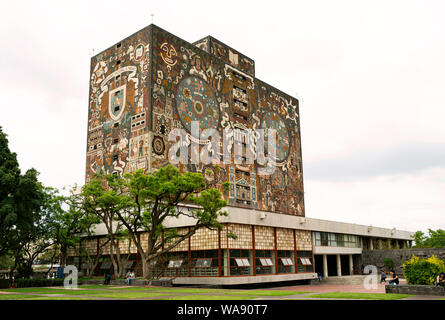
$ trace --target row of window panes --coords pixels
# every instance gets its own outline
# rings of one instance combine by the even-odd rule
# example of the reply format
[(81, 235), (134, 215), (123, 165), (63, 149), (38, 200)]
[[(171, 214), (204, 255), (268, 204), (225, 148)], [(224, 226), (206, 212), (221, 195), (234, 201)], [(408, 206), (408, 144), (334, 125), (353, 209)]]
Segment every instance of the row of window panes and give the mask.
[[(297, 251), (297, 264), (294, 263), (294, 252), (281, 250), (277, 252), (278, 258), (278, 273), (295, 273), (295, 266), (299, 272), (312, 272), (312, 252), (306, 251)], [(191, 251), (191, 275), (196, 276), (217, 275), (218, 269), (218, 250)], [(230, 271), (230, 275), (252, 275), (251, 254), (248, 250), (233, 250), (229, 250)], [(167, 253), (164, 257), (164, 275), (178, 275), (188, 276), (187, 265), (188, 267), (188, 252)], [(256, 250), (256, 274), (275, 274), (274, 250)], [(150, 262), (150, 268), (152, 273), (160, 273), (162, 269), (161, 259)], [(100, 269), (107, 269), (111, 267), (111, 260), (102, 257)], [(75, 262), (78, 263), (79, 257), (74, 257)], [(223, 269), (227, 260), (223, 258)], [(135, 261), (127, 261), (133, 264)]]
[(316, 246), (323, 246), (346, 247), (358, 247), (358, 238), (356, 235), (338, 234), (322, 232), (314, 232), (314, 240)]

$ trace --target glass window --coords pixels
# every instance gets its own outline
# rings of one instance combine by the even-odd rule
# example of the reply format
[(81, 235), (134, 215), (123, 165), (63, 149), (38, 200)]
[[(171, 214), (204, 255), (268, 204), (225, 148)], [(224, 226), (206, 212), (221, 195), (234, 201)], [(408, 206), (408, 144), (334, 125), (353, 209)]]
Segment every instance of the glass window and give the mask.
[(310, 251), (297, 251), (297, 271), (300, 272), (313, 272), (313, 263), (312, 252)]
[(168, 268), (178, 268), (182, 265), (183, 261), (184, 260), (170, 260), (168, 264)]
[(252, 270), (251, 265), (249, 254), (249, 250), (232, 249), (229, 251), (230, 255), (230, 260), (229, 258), (230, 264), (230, 276), (246, 275), (250, 275), (252, 274)]
[(256, 263), (256, 274), (260, 275), (263, 274), (274, 274), (275, 272), (275, 268), (273, 268), (274, 264), (274, 251), (270, 250), (257, 250), (255, 251)]
[(329, 246), (337, 246), (336, 237), (336, 235), (332, 233), (329, 233), (328, 236), (329, 242)]
[(293, 273), (295, 272), (294, 259), (295, 256), (294, 251), (286, 250), (280, 250), (277, 252), (278, 258), (278, 273)]
[(218, 276), (219, 268), (218, 250), (201, 250), (197, 251), (191, 251), (191, 276)]
[(320, 232), (315, 232), (313, 233), (314, 235), (314, 241), (316, 246), (321, 246), (321, 237)]
[(328, 246), (328, 233), (322, 232), (321, 235), (321, 246)]

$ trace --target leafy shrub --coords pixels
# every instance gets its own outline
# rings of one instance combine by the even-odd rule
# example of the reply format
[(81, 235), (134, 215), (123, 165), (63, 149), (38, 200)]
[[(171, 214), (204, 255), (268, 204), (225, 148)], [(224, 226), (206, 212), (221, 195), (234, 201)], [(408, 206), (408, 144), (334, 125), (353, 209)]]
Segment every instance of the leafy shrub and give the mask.
[(421, 259), (418, 257), (413, 255), (411, 259), (407, 261), (403, 264), (404, 272), (405, 277), (408, 283), (412, 285), (433, 285), (438, 274), (445, 271), (445, 262), (439, 259), (434, 255), (427, 259)]
[[(18, 278), (20, 279), (15, 279), (15, 284), (17, 288), (37, 287), (58, 286), (63, 286), (64, 284), (64, 279), (58, 279), (60, 278), (52, 279), (40, 278), (34, 279)], [(80, 285), (82, 281), (78, 280), (78, 285)]]
[(384, 261), (384, 266), (389, 270), (395, 269), (394, 268), (394, 264), (392, 259), (390, 258), (385, 258)]

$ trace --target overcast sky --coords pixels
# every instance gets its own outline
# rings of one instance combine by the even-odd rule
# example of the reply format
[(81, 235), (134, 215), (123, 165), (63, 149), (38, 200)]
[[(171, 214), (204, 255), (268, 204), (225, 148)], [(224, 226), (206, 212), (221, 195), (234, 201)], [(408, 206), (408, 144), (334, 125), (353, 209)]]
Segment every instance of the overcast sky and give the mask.
[(11, 149), (16, 152), (23, 172), (32, 167), (37, 169), (44, 184), (58, 188), (84, 182), (90, 59), (93, 49), (98, 53), (151, 23), (153, 14), (156, 25), (190, 42), (211, 35), (255, 60), (256, 77), (300, 99), (300, 106), (306, 213), (307, 217), (400, 229), (412, 231), (445, 228), (445, 1), (341, 1), (203, 1), (199, 0), (189, 1), (109, 1), (17, 1), (4, 3), (0, 19), (1, 50), (0, 57), (0, 125), (8, 135)]

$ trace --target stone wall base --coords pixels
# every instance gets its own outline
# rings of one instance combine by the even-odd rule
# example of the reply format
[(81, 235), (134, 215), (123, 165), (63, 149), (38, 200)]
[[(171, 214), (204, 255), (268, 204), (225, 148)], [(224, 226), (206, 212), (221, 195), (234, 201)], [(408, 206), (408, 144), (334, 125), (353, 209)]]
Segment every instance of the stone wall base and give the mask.
[(426, 285), (407, 285), (404, 284), (400, 285), (386, 285), (385, 288), (385, 292), (388, 293), (406, 294), (415, 295), (434, 295), (445, 296), (445, 291), (443, 287), (439, 287)]

